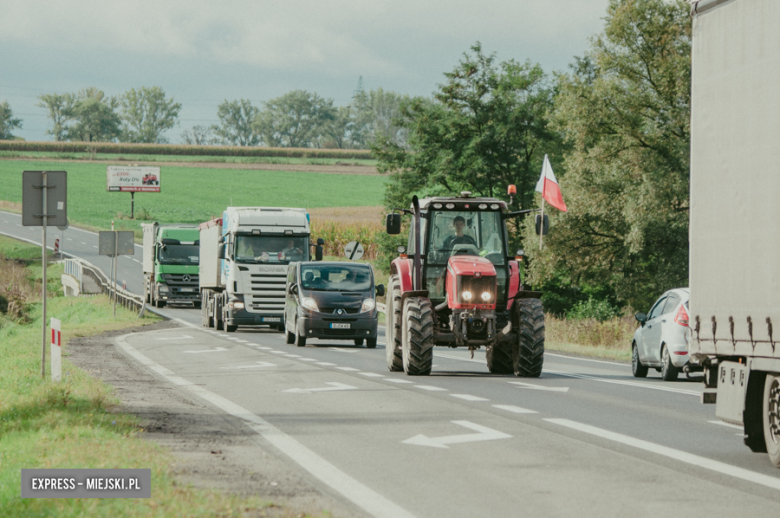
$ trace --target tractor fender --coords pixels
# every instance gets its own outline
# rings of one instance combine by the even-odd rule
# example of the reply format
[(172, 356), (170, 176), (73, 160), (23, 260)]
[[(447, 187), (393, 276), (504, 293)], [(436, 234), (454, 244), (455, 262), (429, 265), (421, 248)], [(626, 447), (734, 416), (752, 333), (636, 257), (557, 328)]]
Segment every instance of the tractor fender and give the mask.
[(396, 274), (399, 281), (401, 292), (405, 293), (412, 290), (412, 260), (408, 258), (400, 257), (393, 260), (391, 266), (391, 274)]
[(517, 294), (520, 289), (520, 280), (519, 265), (517, 261), (509, 261), (509, 280), (508, 299), (508, 303), (507, 310), (511, 310), (515, 298)]

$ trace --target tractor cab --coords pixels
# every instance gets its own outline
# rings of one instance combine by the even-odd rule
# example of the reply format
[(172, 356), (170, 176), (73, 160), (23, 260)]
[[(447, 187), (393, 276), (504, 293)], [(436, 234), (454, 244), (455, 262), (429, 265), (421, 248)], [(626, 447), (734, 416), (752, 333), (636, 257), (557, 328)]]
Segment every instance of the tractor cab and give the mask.
[[(521, 288), (518, 257), (509, 254), (505, 220), (520, 213), (508, 213), (506, 202), (493, 198), (473, 197), (465, 191), (458, 197), (413, 198), (412, 209), (399, 211), (413, 216), (407, 248), (401, 247), (401, 256), (392, 262), (387, 305), (387, 357), (390, 370), (404, 370), (409, 374), (429, 374), (431, 367), (433, 345), (475, 348), (486, 346), (490, 372), (537, 376), (541, 373), (543, 349), (543, 311), (538, 292), (524, 292)], [(519, 354), (521, 335), (521, 307), (531, 310), (536, 342), (528, 359)], [(402, 214), (394, 213), (387, 216), (387, 231), (391, 234), (400, 234)], [(426, 321), (423, 337), (417, 337), (416, 322), (421, 318)]]

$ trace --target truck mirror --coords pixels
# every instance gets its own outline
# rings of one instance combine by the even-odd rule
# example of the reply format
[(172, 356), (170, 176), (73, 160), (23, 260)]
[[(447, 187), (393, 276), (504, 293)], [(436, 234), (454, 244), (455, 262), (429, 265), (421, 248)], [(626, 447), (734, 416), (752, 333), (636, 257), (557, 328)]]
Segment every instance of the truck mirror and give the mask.
[(536, 215), (535, 222), (535, 229), (537, 235), (547, 235), (549, 232), (549, 219), (548, 215), (543, 215), (543, 227), (542, 224), (542, 215)]
[(647, 315), (644, 313), (637, 313), (635, 316), (636, 320), (641, 324), (644, 325), (647, 320)]
[(220, 259), (224, 259), (225, 257), (225, 247), (224, 245), (220, 245), (218, 248), (217, 253), (217, 258)]
[(401, 214), (397, 214), (387, 214), (386, 219), (386, 230), (387, 234), (392, 235), (396, 235), (400, 234), (401, 230)]
[(385, 288), (383, 284), (380, 284), (376, 286), (376, 295), (381, 297), (385, 295)]
[(318, 244), (315, 248), (315, 260), (318, 261), (322, 261), (323, 259), (323, 249), (322, 245)]
[(297, 293), (298, 289), (297, 284), (291, 284), (288, 290), (289, 294), (293, 294)]
[(323, 238), (318, 238), (317, 241), (317, 245), (321, 246), (325, 244), (325, 242)]

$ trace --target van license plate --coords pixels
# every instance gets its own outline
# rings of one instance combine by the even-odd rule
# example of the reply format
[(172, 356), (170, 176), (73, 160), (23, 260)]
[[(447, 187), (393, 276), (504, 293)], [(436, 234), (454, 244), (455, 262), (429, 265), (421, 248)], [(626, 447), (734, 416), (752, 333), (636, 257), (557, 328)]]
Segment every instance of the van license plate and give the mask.
[(330, 326), (331, 329), (350, 329), (351, 325), (352, 324), (346, 323), (331, 323)]
[(281, 322), (281, 317), (263, 317), (262, 320), (262, 322)]

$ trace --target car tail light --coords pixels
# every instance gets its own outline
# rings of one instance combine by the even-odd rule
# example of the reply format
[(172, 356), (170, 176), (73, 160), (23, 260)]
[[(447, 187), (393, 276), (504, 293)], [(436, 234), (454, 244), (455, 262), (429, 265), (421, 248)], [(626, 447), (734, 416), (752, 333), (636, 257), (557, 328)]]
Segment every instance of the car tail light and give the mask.
[(682, 326), (689, 327), (689, 315), (685, 309), (684, 305), (681, 305), (676, 315), (675, 314), (674, 322)]

